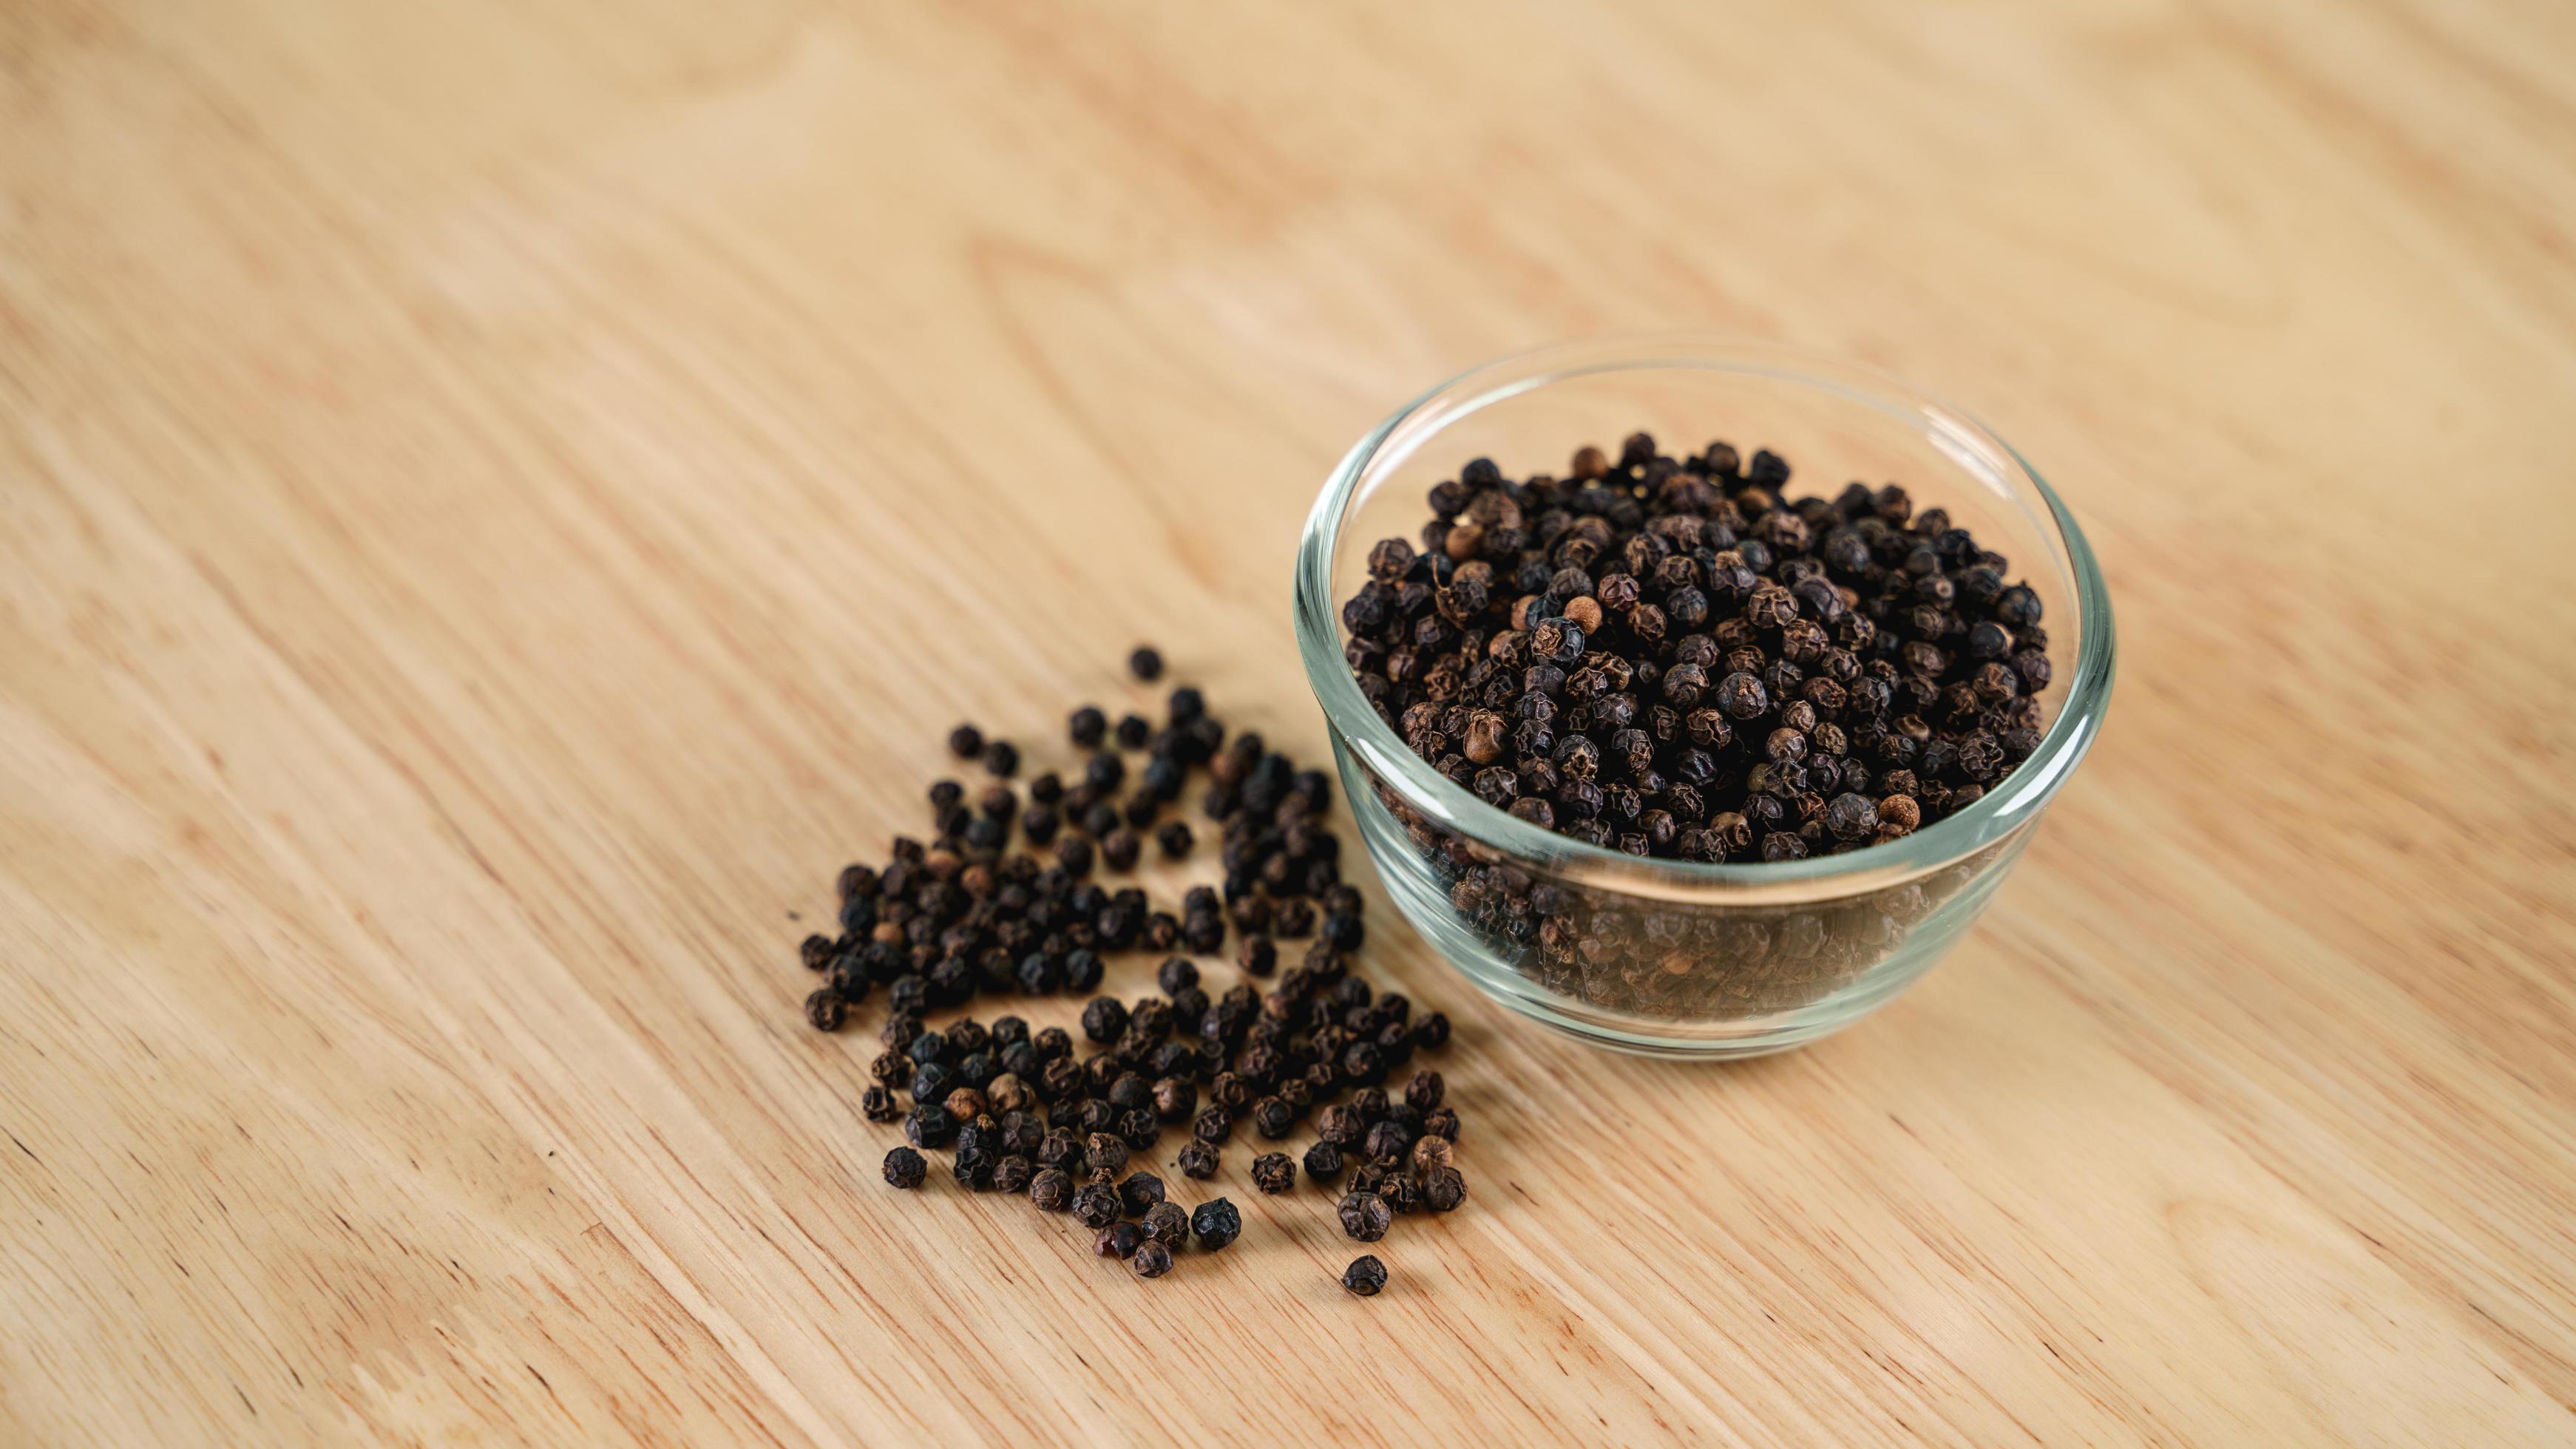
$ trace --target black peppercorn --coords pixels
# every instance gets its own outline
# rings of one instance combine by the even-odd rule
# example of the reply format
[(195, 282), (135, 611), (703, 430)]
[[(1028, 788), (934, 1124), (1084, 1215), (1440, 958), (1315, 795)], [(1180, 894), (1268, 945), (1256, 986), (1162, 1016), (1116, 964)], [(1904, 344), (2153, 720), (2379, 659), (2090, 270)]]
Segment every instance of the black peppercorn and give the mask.
[(1309, 1178), (1321, 1183), (1329, 1183), (1339, 1179), (1346, 1166), (1343, 1150), (1331, 1142), (1317, 1142), (1309, 1147), (1304, 1156), (1304, 1170)]
[(927, 1177), (927, 1163), (921, 1153), (908, 1146), (899, 1146), (890, 1150), (884, 1158), (883, 1173), (886, 1183), (901, 1189), (916, 1189), (922, 1186)]
[(1285, 1136), (1294, 1128), (1297, 1113), (1287, 1102), (1276, 1096), (1260, 1098), (1253, 1104), (1252, 1117), (1256, 1131), (1263, 1137), (1275, 1140)]
[(1155, 1204), (1163, 1201), (1165, 1196), (1164, 1185), (1159, 1177), (1151, 1173), (1139, 1171), (1130, 1175), (1117, 1185), (1123, 1209), (1129, 1216), (1141, 1216)]
[(1182, 1146), (1176, 1156), (1175, 1164), (1184, 1176), (1198, 1180), (1206, 1180), (1215, 1176), (1220, 1166), (1220, 1154), (1217, 1147), (1203, 1140), (1194, 1139)]
[(1239, 1211), (1226, 1199), (1217, 1197), (1199, 1205), (1191, 1214), (1192, 1233), (1202, 1248), (1212, 1251), (1223, 1249), (1233, 1243), (1240, 1235), (1242, 1227)]
[(1425, 1069), (1415, 1073), (1405, 1089), (1405, 1101), (1418, 1110), (1426, 1113), (1440, 1106), (1445, 1094), (1445, 1081), (1437, 1070)]
[(905, 1116), (903, 1130), (906, 1138), (914, 1147), (935, 1148), (945, 1146), (954, 1139), (957, 1123), (942, 1107), (934, 1104), (924, 1104), (915, 1107)]
[(1159, 652), (1150, 645), (1140, 645), (1132, 651), (1128, 659), (1128, 666), (1134, 677), (1143, 682), (1152, 682), (1158, 679), (1164, 671), (1164, 661)]
[(982, 756), (984, 766), (989, 773), (998, 777), (1007, 778), (1015, 774), (1019, 768), (1020, 758), (1017, 748), (1007, 740), (996, 740), (986, 745)]
[(1115, 1041), (1127, 1028), (1129, 1014), (1126, 1005), (1114, 997), (1095, 997), (1086, 1004), (1080, 1020), (1085, 1034), (1093, 1042), (1107, 1043)]
[(1101, 1229), (1095, 1240), (1095, 1252), (1099, 1257), (1125, 1259), (1133, 1256), (1144, 1242), (1141, 1228), (1137, 1224), (1122, 1221), (1111, 1223)]
[(1373, 1297), (1383, 1290), (1388, 1280), (1387, 1269), (1380, 1259), (1373, 1255), (1363, 1255), (1353, 1260), (1340, 1279), (1344, 1287), (1358, 1296)]

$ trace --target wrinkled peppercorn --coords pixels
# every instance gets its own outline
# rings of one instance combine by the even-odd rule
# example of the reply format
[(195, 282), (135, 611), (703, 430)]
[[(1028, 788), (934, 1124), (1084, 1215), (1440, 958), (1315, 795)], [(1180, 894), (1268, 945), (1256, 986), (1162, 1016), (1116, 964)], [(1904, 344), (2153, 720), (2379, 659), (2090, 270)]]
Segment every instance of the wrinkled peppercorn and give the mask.
[(1358, 1296), (1367, 1297), (1376, 1296), (1386, 1285), (1388, 1278), (1386, 1266), (1374, 1255), (1363, 1255), (1353, 1260), (1340, 1279), (1344, 1287)]
[(816, 1029), (825, 1032), (837, 1032), (846, 1023), (847, 1001), (831, 989), (813, 992), (805, 999), (804, 1008), (807, 1021)]
[(1217, 1147), (1205, 1141), (1195, 1139), (1182, 1146), (1176, 1156), (1176, 1166), (1185, 1176), (1199, 1180), (1206, 1180), (1215, 1176), (1219, 1168), (1220, 1154)]
[(1074, 1192), (1071, 1205), (1075, 1218), (1086, 1227), (1097, 1229), (1106, 1227), (1121, 1215), (1121, 1199), (1115, 1187), (1104, 1183), (1092, 1182), (1083, 1185)]
[(1274, 1152), (1257, 1156), (1251, 1165), (1251, 1176), (1256, 1187), (1265, 1194), (1278, 1194), (1290, 1191), (1295, 1184), (1296, 1163), (1286, 1153)]
[(1145, 682), (1154, 682), (1163, 674), (1164, 661), (1158, 650), (1149, 645), (1140, 645), (1132, 651), (1128, 659), (1128, 667), (1136, 679)]
[(1099, 1257), (1124, 1259), (1133, 1256), (1144, 1241), (1141, 1228), (1135, 1223), (1121, 1221), (1111, 1223), (1100, 1230), (1095, 1240), (1095, 1252)]
[(1140, 1226), (1147, 1240), (1163, 1243), (1174, 1250), (1186, 1246), (1191, 1231), (1188, 1211), (1176, 1203), (1167, 1200), (1154, 1203), (1141, 1215)]
[(1422, 1174), (1422, 1192), (1425, 1205), (1435, 1212), (1453, 1211), (1465, 1201), (1466, 1187), (1463, 1176), (1455, 1166), (1442, 1163), (1427, 1167)]
[(1065, 1171), (1050, 1167), (1041, 1170), (1030, 1180), (1029, 1193), (1033, 1204), (1042, 1210), (1052, 1212), (1066, 1211), (1070, 1206), (1076, 1190), (1073, 1181)]
[(901, 1189), (916, 1189), (922, 1186), (927, 1177), (927, 1162), (921, 1153), (908, 1146), (899, 1146), (890, 1150), (884, 1158), (883, 1173), (886, 1183)]
[(1137, 1276), (1149, 1279), (1158, 1278), (1170, 1272), (1174, 1261), (1171, 1249), (1159, 1241), (1148, 1241), (1140, 1244), (1130, 1259), (1130, 1266)]
[(1388, 1202), (1376, 1192), (1362, 1190), (1348, 1193), (1338, 1205), (1337, 1216), (1346, 1235), (1356, 1240), (1373, 1242), (1383, 1238), (1391, 1226), (1393, 1214)]

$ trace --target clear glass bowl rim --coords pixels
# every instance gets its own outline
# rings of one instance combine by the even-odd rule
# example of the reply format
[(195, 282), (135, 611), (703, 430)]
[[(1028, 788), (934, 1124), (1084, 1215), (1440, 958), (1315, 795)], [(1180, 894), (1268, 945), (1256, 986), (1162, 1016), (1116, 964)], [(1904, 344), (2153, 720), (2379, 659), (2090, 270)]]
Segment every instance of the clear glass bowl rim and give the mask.
[[(2093, 551), (2062, 500), (2019, 451), (1958, 407), (1869, 366), (1783, 345), (1690, 331), (1597, 337), (1553, 344), (1483, 362), (1432, 387), (1393, 413), (1358, 441), (1333, 470), (1303, 527), (1294, 575), (1293, 612), (1300, 657), (1327, 721), (1374, 775), (1448, 828), (1531, 865), (1650, 894), (1704, 895), (1743, 887), (1829, 886), (1852, 878), (1905, 879), (1950, 865), (2025, 826), (2068, 779), (2096, 737), (2112, 686), (2116, 649), (2111, 603)], [(1436, 431), (1483, 408), (1550, 383), (1608, 372), (1679, 369), (1740, 373), (1815, 388), (1983, 446), (2044, 501), (2080, 615), (2078, 650), (2058, 713), (2037, 750), (1998, 787), (1967, 808), (1891, 843), (1789, 863), (1713, 864), (1637, 857), (1535, 827), (1487, 804), (1422, 761), (1367, 704), (1344, 658), (1331, 574), (1343, 516), (1367, 468), (1398, 429), (1437, 407)]]

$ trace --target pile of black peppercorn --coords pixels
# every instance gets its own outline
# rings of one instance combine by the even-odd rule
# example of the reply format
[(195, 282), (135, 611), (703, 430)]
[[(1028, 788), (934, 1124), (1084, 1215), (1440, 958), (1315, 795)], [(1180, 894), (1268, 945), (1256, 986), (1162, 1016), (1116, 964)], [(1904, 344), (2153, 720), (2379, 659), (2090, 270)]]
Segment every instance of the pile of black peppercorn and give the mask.
[[(809, 935), (800, 956), (825, 982), (805, 1000), (806, 1019), (821, 1031), (841, 1031), (854, 1008), (881, 994), (887, 1005), (860, 1110), (870, 1122), (900, 1123), (905, 1142), (885, 1155), (889, 1185), (916, 1190), (929, 1180), (927, 1151), (949, 1151), (952, 1177), (969, 1190), (1014, 1193), (1095, 1231), (1094, 1248), (1150, 1279), (1170, 1271), (1176, 1249), (1221, 1250), (1241, 1232), (1240, 1213), (1222, 1197), (1187, 1212), (1166, 1200), (1163, 1178), (1130, 1162), (1159, 1148), (1166, 1128), (1186, 1129), (1172, 1165), (1189, 1179), (1211, 1179), (1239, 1126), (1279, 1143), (1314, 1116), (1318, 1138), (1302, 1159), (1309, 1181), (1346, 1190), (1340, 1215), (1350, 1235), (1375, 1242), (1397, 1212), (1454, 1210), (1466, 1194), (1452, 1154), (1460, 1123), (1438, 1071), (1414, 1070), (1394, 1095), (1384, 1085), (1420, 1051), (1446, 1045), (1449, 1021), (1358, 978), (1349, 959), (1365, 941), (1361, 893), (1341, 881), (1328, 778), (1268, 749), (1257, 733), (1228, 734), (1195, 687), (1172, 690), (1163, 726), (1083, 705), (1068, 718), (1068, 738), (1086, 756), (1076, 784), (1045, 772), (1015, 791), (1020, 750), (967, 724), (950, 732), (949, 748), (993, 777), (979, 793), (946, 779), (929, 788), (932, 839), (897, 838), (884, 865), (851, 864), (838, 875), (841, 935)], [(1194, 770), (1208, 780), (1199, 806), (1220, 831), (1221, 886), (1188, 888), (1176, 911), (1159, 909), (1142, 888), (1109, 889), (1093, 877), (1136, 867), (1148, 832), (1167, 860), (1191, 855), (1196, 836), (1172, 811)], [(1092, 995), (1074, 1032), (1013, 1016), (929, 1020), (984, 997), (1096, 993), (1114, 952), (1160, 953), (1155, 996)], [(1292, 1192), (1298, 1163), (1282, 1150), (1255, 1159), (1250, 1176), (1263, 1193)], [(1222, 952), (1231, 927), (1240, 980), (1214, 993), (1192, 958)], [(1161, 655), (1140, 647), (1128, 662), (1140, 681), (1161, 676)], [(1298, 963), (1281, 970), (1279, 940), (1309, 940)]]
[(1420, 545), (1389, 537), (1369, 554), (1370, 579), (1343, 607), (1347, 658), (1364, 695), (1421, 759), (1489, 803), (1542, 828), (1633, 854), (1709, 862), (1790, 860), (1891, 841), (1977, 800), (2039, 747), (2051, 664), (2039, 597), (1937, 507), (1916, 512), (1902, 487), (1850, 484), (1837, 498), (1786, 499), (1789, 464), (1766, 450), (1745, 461), (1724, 441), (1677, 461), (1639, 432), (1613, 458), (1590, 446), (1574, 454), (1570, 476), (1508, 480), (1484, 458), (1432, 488)]

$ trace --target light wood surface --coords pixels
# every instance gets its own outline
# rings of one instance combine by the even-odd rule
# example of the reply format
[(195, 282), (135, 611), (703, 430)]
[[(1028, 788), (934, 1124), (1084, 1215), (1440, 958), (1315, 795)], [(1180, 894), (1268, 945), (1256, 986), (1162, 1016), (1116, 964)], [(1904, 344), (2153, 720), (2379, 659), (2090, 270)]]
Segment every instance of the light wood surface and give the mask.
[[(346, 1440), (1027, 1441), (2566, 1443), (2576, 1439), (2576, 573), (2576, 8), (2533, 1), (1915, 6), (928, 6), (20, 0), (0, 7), (0, 1433), (0, 1441), (116, 1444)], [(1685, 324), (1867, 358), (1968, 402), (2055, 478), (2101, 549), (2121, 614), (2123, 672), (2107, 735), (1982, 927), (1909, 997), (1826, 1045), (1734, 1070), (1617, 1060), (1546, 1037), (1479, 1003), (1379, 902), (1375, 970), (1456, 1014), (1469, 1210), (1398, 1226), (1386, 1297), (1347, 1299), (1325, 1197), (1259, 1200), (1229, 1157), (1245, 1242), (1142, 1285), (1021, 1203), (891, 1197), (854, 1103), (870, 1042), (805, 1030), (793, 947), (839, 864), (916, 825), (946, 726), (973, 717), (1061, 760), (1056, 723), (1077, 698), (1129, 703), (1115, 661), (1150, 636), (1241, 725), (1320, 751), (1286, 623), (1289, 544), (1329, 463), (1392, 404), (1475, 359), (1566, 335)]]

